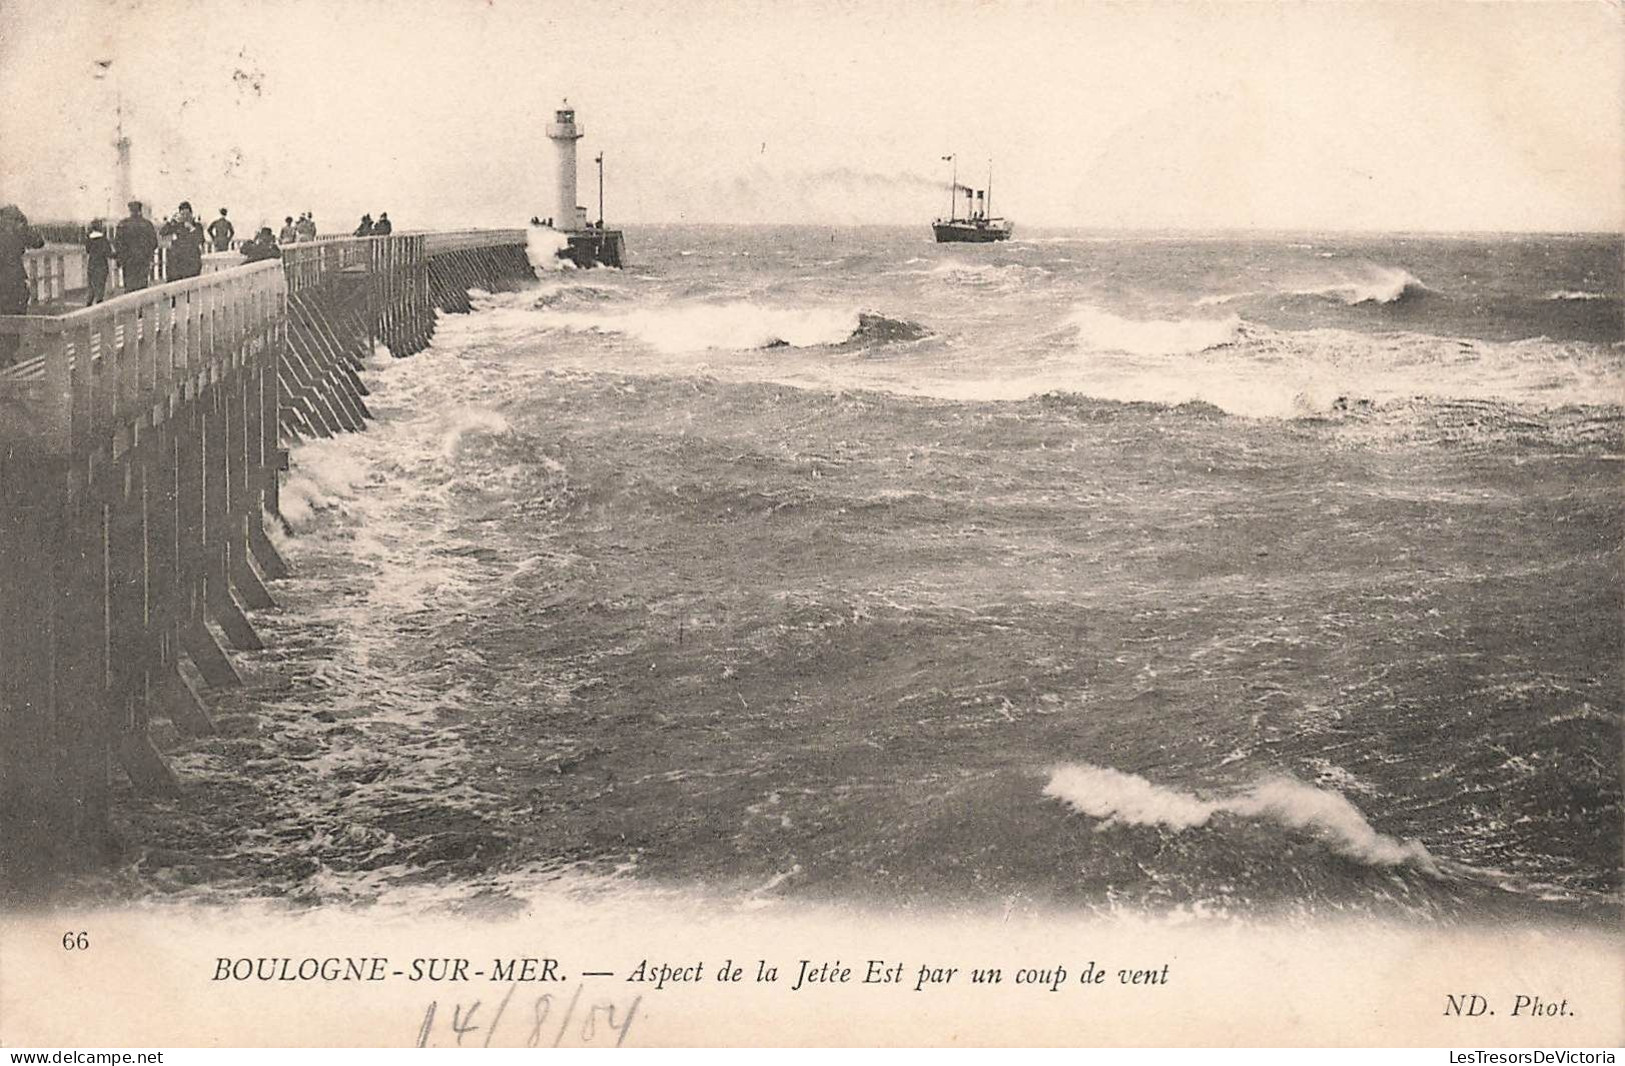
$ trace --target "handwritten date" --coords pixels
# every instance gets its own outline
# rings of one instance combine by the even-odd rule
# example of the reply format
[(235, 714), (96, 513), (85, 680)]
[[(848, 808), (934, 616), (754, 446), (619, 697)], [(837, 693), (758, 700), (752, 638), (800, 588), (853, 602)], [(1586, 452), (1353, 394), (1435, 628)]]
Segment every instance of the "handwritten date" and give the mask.
[(514, 1002), (521, 984), (514, 982), (494, 1005), (482, 1000), (442, 1004), (432, 1000), (423, 1015), (416, 1039), (417, 1047), (520, 1047), (623, 1046), (630, 1031), (642, 998), (640, 994), (626, 1003), (612, 998), (583, 1000), (583, 987), (534, 995), (527, 993)]

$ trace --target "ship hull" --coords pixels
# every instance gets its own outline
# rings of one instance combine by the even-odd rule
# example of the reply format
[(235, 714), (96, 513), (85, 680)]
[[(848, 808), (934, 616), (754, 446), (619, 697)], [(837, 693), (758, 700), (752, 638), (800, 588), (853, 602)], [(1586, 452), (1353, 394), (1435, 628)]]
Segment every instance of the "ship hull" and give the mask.
[(937, 222), (932, 225), (936, 243), (987, 243), (1008, 240), (1012, 233), (1012, 227), (959, 223)]

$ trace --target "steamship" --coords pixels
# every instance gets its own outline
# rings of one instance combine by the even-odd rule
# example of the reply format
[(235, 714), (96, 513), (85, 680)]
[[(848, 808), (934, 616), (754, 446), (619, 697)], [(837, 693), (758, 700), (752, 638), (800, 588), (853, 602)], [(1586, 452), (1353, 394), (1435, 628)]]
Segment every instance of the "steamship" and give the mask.
[[(986, 190), (978, 190), (958, 183), (956, 156), (950, 155), (941, 158), (953, 164), (950, 186), (950, 210), (948, 218), (933, 220), (933, 230), (936, 243), (987, 243), (1007, 240), (1013, 235), (1013, 225), (1009, 220), (991, 215), (991, 163)], [(957, 205), (960, 192), (964, 194), (966, 202), (964, 217), (957, 216)]]

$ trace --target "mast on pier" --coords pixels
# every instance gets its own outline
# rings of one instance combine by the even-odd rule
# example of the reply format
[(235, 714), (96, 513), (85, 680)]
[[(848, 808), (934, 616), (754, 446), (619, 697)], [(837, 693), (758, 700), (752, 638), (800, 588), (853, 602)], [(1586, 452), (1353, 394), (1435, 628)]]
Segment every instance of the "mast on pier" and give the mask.
[(121, 211), (133, 198), (133, 186), (131, 152), (131, 142), (124, 132), (122, 121), (122, 102), (120, 97), (116, 112), (117, 116), (116, 137), (114, 144), (116, 152), (116, 180), (117, 196), (113, 209), (114, 213)]

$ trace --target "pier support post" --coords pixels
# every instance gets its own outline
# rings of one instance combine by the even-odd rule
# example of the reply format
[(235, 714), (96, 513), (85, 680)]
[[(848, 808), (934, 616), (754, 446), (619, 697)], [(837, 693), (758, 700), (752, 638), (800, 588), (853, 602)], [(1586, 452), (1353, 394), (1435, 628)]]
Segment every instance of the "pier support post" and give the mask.
[(173, 796), (181, 793), (179, 783), (170, 767), (153, 745), (150, 737), (145, 728), (123, 731), (118, 737), (117, 752), (119, 760), (134, 787), (143, 794)]
[(205, 624), (200, 619), (186, 626), (180, 636), (182, 646), (209, 686), (215, 688), (238, 687), (242, 685), (242, 679), (227, 656)]
[(224, 389), (211, 385), (204, 393), (204, 544), (205, 566), (204, 572), (205, 604), (209, 613), (233, 648), (240, 650), (262, 650), (263, 644), (234, 598), (229, 579), (230, 558), (229, 543), (231, 534), (228, 499), (228, 449)]
[(149, 694), (157, 710), (171, 721), (180, 731), (193, 735), (209, 735), (215, 732), (214, 724), (200, 697), (173, 662), (158, 669), (150, 680)]

